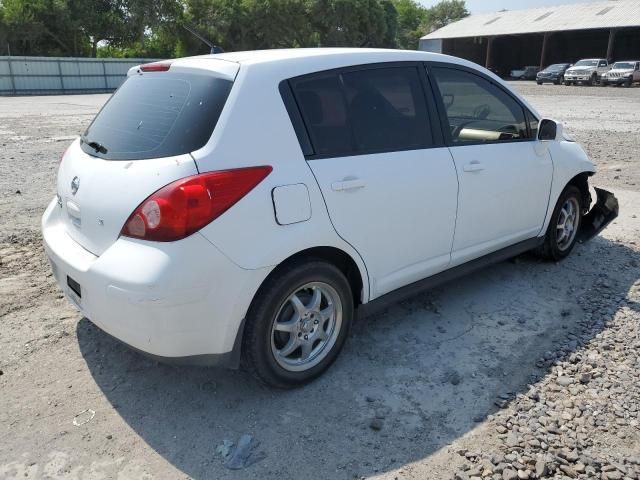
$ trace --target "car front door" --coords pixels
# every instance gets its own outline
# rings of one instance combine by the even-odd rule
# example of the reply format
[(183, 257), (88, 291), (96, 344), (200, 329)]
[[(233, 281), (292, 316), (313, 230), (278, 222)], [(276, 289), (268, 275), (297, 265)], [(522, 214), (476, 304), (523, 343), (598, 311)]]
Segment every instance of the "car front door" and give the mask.
[(370, 278), (371, 299), (445, 269), (449, 264), (455, 224), (458, 183), (452, 156), (442, 141), (440, 126), (428, 119), (435, 118), (435, 101), (425, 93), (428, 86), (424, 70), (420, 64), (374, 64), (373, 65), (320, 73), (291, 79), (290, 84), (311, 142), (313, 153), (305, 157), (322, 191), (331, 220), (338, 234), (353, 246), (363, 258)]
[(435, 82), (445, 131), (455, 163), (459, 182), (459, 195), (456, 228), (452, 252), (452, 266), (462, 263), (538, 235), (544, 223), (551, 186), (553, 170), (552, 160), (548, 149), (536, 139), (537, 121), (516, 98), (495, 82), (470, 69), (436, 64), (429, 69)]

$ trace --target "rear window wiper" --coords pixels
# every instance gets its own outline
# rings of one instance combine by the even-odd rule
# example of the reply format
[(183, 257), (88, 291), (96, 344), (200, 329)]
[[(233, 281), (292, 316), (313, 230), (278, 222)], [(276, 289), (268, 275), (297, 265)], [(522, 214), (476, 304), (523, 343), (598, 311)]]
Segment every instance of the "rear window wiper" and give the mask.
[(107, 149), (106, 147), (99, 143), (95, 141), (89, 141), (87, 137), (83, 135), (83, 136), (80, 137), (82, 143), (86, 144), (87, 145), (93, 149), (98, 153), (106, 154), (108, 150)]

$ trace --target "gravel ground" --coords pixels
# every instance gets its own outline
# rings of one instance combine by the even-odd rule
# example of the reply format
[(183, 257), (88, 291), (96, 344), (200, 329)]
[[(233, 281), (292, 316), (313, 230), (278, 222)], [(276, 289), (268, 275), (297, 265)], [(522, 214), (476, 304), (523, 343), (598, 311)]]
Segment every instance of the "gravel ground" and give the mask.
[[(133, 353), (84, 320), (67, 303), (54, 285), (40, 244), (39, 217), (54, 193), (56, 167), (67, 144), (91, 119), (107, 95), (24, 98), (0, 98), (0, 438), (0, 478), (102, 478), (291, 479), (300, 478), (467, 479), (565, 478), (638, 479), (640, 471), (640, 336), (640, 164), (639, 160), (640, 88), (627, 89), (543, 86), (522, 82), (515, 85), (546, 116), (561, 119), (595, 159), (599, 169), (596, 184), (613, 189), (621, 203), (621, 216), (596, 239), (579, 247), (561, 264), (544, 263), (529, 254), (497, 265), (393, 307), (383, 313), (358, 323), (338, 362), (321, 380), (293, 392), (270, 391), (259, 386), (243, 372), (159, 365)], [(226, 469), (224, 456), (245, 433), (253, 437), (252, 465), (240, 470)]]

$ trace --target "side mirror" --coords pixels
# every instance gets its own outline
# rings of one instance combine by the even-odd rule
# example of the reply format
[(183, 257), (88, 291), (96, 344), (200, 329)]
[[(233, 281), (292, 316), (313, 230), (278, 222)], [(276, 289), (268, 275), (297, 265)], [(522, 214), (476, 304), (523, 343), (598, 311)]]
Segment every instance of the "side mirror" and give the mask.
[(563, 128), (562, 124), (550, 119), (542, 119), (539, 126), (538, 133), (538, 140), (544, 141), (561, 140), (563, 137)]

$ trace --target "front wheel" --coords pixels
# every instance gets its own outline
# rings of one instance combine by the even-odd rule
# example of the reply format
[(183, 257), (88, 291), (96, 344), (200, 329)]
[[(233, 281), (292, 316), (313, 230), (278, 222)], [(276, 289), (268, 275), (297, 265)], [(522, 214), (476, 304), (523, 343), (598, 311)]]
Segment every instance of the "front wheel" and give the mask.
[(582, 213), (582, 194), (578, 188), (572, 185), (568, 185), (560, 196), (553, 213), (545, 236), (543, 244), (538, 251), (541, 256), (549, 260), (558, 261), (563, 259), (569, 255), (575, 245), (577, 238), (577, 234), (580, 228)]
[(324, 261), (313, 259), (285, 266), (268, 280), (256, 296), (247, 315), (243, 343), (243, 363), (259, 380), (270, 386), (280, 388), (292, 388), (311, 381), (323, 373), (336, 359), (346, 340), (354, 314), (354, 303), (351, 288), (345, 276), (338, 268)]

